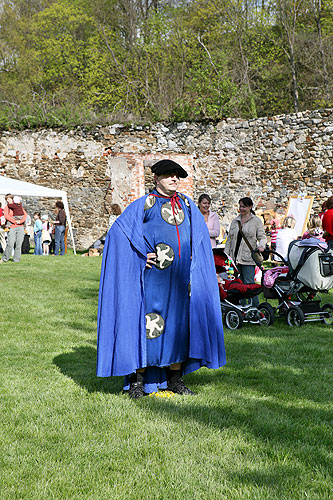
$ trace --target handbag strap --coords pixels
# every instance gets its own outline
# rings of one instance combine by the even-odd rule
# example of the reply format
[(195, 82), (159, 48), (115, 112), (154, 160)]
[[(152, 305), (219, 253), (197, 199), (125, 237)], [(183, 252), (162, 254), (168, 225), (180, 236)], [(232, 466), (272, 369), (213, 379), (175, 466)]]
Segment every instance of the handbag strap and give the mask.
[(244, 239), (245, 242), (249, 248), (251, 252), (252, 253), (254, 249), (253, 249), (244, 233), (243, 233), (241, 225), (241, 222), (238, 220), (237, 222), (239, 227), (239, 231)]

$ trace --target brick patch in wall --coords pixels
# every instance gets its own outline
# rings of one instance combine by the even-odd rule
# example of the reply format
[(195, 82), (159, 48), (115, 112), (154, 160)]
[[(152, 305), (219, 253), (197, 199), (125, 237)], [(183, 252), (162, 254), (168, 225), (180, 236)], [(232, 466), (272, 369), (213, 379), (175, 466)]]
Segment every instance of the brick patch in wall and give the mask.
[[(153, 185), (150, 164), (163, 158), (169, 158), (181, 164), (190, 175), (180, 183), (180, 190), (196, 201), (199, 195), (205, 192), (212, 197), (212, 208), (220, 216), (222, 224), (227, 225), (237, 212), (239, 198), (249, 195), (253, 199), (256, 208), (285, 212), (289, 198), (303, 192), (314, 197), (312, 213), (318, 213), (323, 201), (333, 194), (333, 109), (321, 109), (286, 115), (247, 120), (232, 118), (216, 123), (189, 123), (155, 124), (144, 127), (126, 127), (115, 125), (89, 130), (82, 127), (76, 130), (58, 131), (49, 130), (0, 132), (0, 174), (12, 178), (67, 191), (69, 204), (78, 248), (86, 248), (105, 232), (108, 226), (109, 216), (113, 214), (113, 205), (118, 204), (122, 210), (131, 202), (147, 192)], [(47, 213), (52, 219), (54, 200), (26, 198), (24, 202), (30, 214), (36, 211)]]
[(193, 159), (192, 155), (176, 154), (162, 154), (158, 155), (154, 154), (146, 154), (116, 153), (113, 157), (126, 159), (129, 168), (131, 172), (131, 189), (123, 208), (124, 208), (131, 202), (149, 192), (153, 186), (153, 175), (151, 172), (151, 167), (157, 162), (162, 159), (169, 159), (178, 163), (185, 169), (188, 174), (188, 177), (180, 180), (179, 191), (192, 198), (193, 196)]

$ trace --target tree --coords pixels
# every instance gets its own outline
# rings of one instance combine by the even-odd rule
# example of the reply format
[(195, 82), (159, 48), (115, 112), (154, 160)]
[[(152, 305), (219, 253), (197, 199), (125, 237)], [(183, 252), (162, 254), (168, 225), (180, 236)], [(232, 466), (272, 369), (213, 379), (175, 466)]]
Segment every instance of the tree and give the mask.
[(299, 109), (299, 97), (297, 76), (296, 63), (296, 38), (297, 22), (299, 13), (303, 0), (277, 0), (276, 4), (277, 10), (277, 16), (281, 26), (281, 31), (285, 38), (286, 44), (282, 46), (288, 58), (292, 79), (292, 90), (294, 110), (297, 113)]

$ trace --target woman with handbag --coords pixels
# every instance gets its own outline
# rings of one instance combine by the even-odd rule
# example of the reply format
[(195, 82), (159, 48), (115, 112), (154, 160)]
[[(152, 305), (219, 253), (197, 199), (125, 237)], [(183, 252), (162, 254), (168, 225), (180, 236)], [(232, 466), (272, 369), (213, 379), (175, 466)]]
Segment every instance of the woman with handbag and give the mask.
[[(225, 247), (225, 251), (233, 260), (236, 264), (242, 281), (246, 284), (254, 283), (255, 269), (256, 265), (260, 265), (263, 259), (260, 253), (264, 251), (267, 240), (263, 223), (260, 218), (256, 216), (253, 210), (253, 200), (247, 196), (239, 200), (239, 214), (231, 223), (228, 236)], [(259, 303), (259, 299), (257, 295), (252, 300), (253, 305), (257, 306)]]

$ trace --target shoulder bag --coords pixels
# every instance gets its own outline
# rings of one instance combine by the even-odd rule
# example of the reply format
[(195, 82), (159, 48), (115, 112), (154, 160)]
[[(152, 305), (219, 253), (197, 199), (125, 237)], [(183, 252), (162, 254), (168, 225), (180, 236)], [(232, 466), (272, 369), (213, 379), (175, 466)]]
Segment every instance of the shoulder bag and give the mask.
[(258, 267), (261, 267), (262, 264), (264, 259), (262, 254), (260, 253), (258, 249), (254, 250), (250, 244), (247, 238), (243, 232), (242, 230), (241, 223), (238, 219), (239, 232), (250, 250), (252, 258)]

